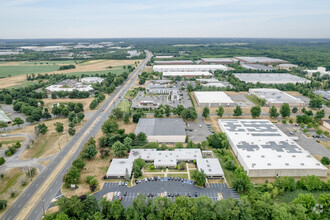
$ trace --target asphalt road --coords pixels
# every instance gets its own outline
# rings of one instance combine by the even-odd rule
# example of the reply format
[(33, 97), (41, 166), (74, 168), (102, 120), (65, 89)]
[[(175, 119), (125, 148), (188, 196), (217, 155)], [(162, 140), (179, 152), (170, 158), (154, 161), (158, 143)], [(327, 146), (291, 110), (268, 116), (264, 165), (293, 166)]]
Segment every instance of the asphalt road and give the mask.
[[(111, 112), (120, 101), (135, 81), (138, 75), (139, 75), (146, 64), (150, 59), (152, 55), (150, 52), (147, 52), (147, 57), (129, 76), (122, 85), (118, 87), (115, 91), (104, 103), (97, 111), (85, 124), (71, 139), (63, 149), (56, 156), (52, 161), (38, 176), (21, 195), (11, 207), (7, 210), (2, 219), (9, 220), (16, 219), (19, 213), (43, 184), (50, 176), (57, 166), (80, 138), (88, 131), (87, 135), (84, 136), (81, 143), (74, 154), (57, 175), (53, 182), (48, 186), (47, 191), (43, 194), (42, 198), (30, 212), (27, 218), (33, 220), (40, 219), (48, 206), (49, 206), (52, 200), (61, 187), (63, 177), (71, 166), (73, 161), (78, 157), (88, 139), (95, 136), (101, 128), (102, 124), (109, 116)], [(115, 97), (119, 97), (112, 104), (111, 103)], [(106, 109), (109, 105), (110, 107), (102, 113), (102, 109)], [(130, 79), (131, 81), (127, 83)]]

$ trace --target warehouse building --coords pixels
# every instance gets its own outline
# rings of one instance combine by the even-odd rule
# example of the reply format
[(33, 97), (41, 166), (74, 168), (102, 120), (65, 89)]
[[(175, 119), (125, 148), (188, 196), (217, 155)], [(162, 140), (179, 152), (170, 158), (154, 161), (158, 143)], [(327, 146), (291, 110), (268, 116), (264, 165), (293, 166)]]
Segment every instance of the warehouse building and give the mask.
[(75, 90), (89, 92), (95, 91), (91, 85), (86, 85), (81, 82), (76, 81), (78, 80), (69, 79), (65, 79), (67, 80), (63, 80), (63, 81), (53, 85), (46, 87), (46, 90), (49, 92), (61, 92), (59, 91), (67, 92), (71, 92)]
[(253, 63), (251, 64), (256, 63), (266, 64), (279, 63), (283, 63), (287, 62), (281, 59), (278, 59), (266, 57), (236, 57), (233, 59), (235, 59), (243, 63)]
[(216, 70), (220, 70), (227, 71), (227, 67), (223, 65), (154, 65), (153, 67), (153, 71), (156, 72), (209, 72), (209, 71), (213, 72)]
[(149, 94), (168, 94), (170, 96), (170, 100), (178, 101), (180, 98), (179, 90), (177, 88), (173, 88), (162, 85), (151, 85), (146, 87), (146, 93)]
[(3, 123), (11, 124), (12, 120), (6, 115), (4, 111), (0, 109), (0, 122), (5, 122)]
[(249, 89), (249, 93), (258, 97), (266, 100), (266, 104), (271, 107), (273, 106), (278, 107), (280, 107), (285, 103), (289, 104), (290, 107), (301, 107), (301, 108), (305, 106), (305, 102), (298, 98), (296, 98), (284, 92), (277, 89), (261, 88), (259, 89)]
[(330, 75), (330, 71), (326, 71), (326, 68), (324, 67), (319, 67), (315, 70), (306, 70), (309, 76), (312, 76), (314, 72), (315, 73), (320, 73), (320, 76), (326, 75)]
[(184, 122), (182, 118), (140, 118), (137, 127), (135, 131), (135, 134), (139, 134), (141, 132), (145, 133), (149, 142), (173, 143), (180, 142), (185, 142), (186, 135)]
[(295, 177), (312, 175), (319, 176), (327, 176), (328, 169), (295, 142), (286, 135), (268, 120), (247, 120), (225, 119), (219, 119), (218, 123), (222, 131), (225, 132), (235, 155), (244, 169), (249, 177), (266, 177), (289, 176)]
[(189, 65), (193, 64), (193, 61), (189, 60), (168, 60), (164, 61), (154, 61), (155, 64), (160, 65)]
[(322, 125), (328, 129), (330, 130), (330, 119), (323, 119), (322, 121)]
[(179, 162), (191, 162), (196, 161), (196, 164), (199, 171), (203, 170), (208, 178), (224, 178), (224, 173), (218, 159), (214, 158), (203, 158), (202, 154), (200, 149), (175, 149), (172, 151), (158, 151), (155, 149), (132, 149), (129, 154), (129, 157), (126, 159), (113, 159), (108, 170), (106, 174), (107, 178), (124, 178), (127, 172), (131, 175), (134, 160), (140, 158), (146, 162), (153, 163), (155, 168), (175, 168)]
[(237, 61), (231, 58), (201, 58), (200, 63), (203, 64), (232, 64), (236, 62), (237, 62)]
[(101, 83), (105, 80), (103, 78), (97, 77), (85, 77), (81, 79), (81, 82), (87, 84), (91, 84), (98, 83), (103, 84)]
[(163, 72), (162, 76), (165, 77), (178, 77), (176, 76), (185, 77), (210, 77), (213, 75), (209, 72)]
[(294, 68), (298, 68), (298, 65), (292, 64), (280, 64), (278, 65), (279, 69), (284, 69), (289, 71), (290, 69)]
[(322, 96), (322, 98), (327, 99), (325, 100), (330, 100), (330, 91), (318, 90), (313, 92), (314, 94)]
[(248, 64), (242, 63), (241, 66), (246, 69), (256, 70), (269, 71), (274, 70), (273, 68), (260, 64)]
[(216, 107), (221, 106), (228, 107), (232, 107), (236, 105), (235, 103), (226, 93), (218, 91), (212, 92), (214, 91), (210, 92), (194, 92), (194, 96), (196, 100), (196, 101), (200, 107)]
[(160, 55), (159, 56), (155, 56), (155, 59), (169, 59), (175, 57), (170, 55), (169, 56), (163, 55), (165, 56)]
[(292, 84), (299, 83), (310, 83), (310, 80), (297, 76), (285, 73), (278, 73), (280, 74), (274, 73), (234, 73), (235, 77), (239, 78), (238, 79), (247, 83), (251, 83), (255, 84), (259, 82), (259, 83), (266, 84), (281, 84), (294, 83)]

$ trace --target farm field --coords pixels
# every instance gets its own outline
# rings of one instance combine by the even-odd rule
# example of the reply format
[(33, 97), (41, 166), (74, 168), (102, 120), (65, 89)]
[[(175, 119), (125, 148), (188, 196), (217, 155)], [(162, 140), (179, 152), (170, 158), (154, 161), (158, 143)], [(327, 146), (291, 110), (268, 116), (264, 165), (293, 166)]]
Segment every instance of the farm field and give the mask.
[(1, 78), (5, 77), (23, 75), (29, 74), (36, 73), (34, 74), (41, 73), (42, 73), (54, 71), (59, 69), (59, 66), (57, 65), (25, 65), (21, 64), (23, 65), (6, 66), (2, 65), (1, 67), (0, 65), (0, 76)]

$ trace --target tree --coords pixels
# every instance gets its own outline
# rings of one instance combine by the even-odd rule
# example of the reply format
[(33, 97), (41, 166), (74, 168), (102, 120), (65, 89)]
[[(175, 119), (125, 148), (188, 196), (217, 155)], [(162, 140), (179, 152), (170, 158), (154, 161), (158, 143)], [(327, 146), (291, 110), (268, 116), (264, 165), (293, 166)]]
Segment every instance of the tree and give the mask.
[(289, 104), (285, 103), (281, 106), (280, 111), (280, 113), (283, 118), (290, 117), (290, 108)]
[(307, 212), (313, 211), (312, 210), (312, 208), (316, 205), (316, 201), (313, 195), (311, 194), (299, 194), (298, 197), (293, 200), (294, 205), (295, 204), (299, 204), (303, 206), (305, 209), (306, 207)]
[(219, 105), (218, 110), (216, 110), (217, 115), (221, 118), (223, 116), (224, 112), (224, 109), (221, 105), (220, 107)]
[(113, 133), (118, 130), (118, 124), (115, 120), (111, 119), (109, 119), (105, 121), (101, 128), (104, 134), (108, 134)]
[(193, 87), (190, 82), (189, 84), (188, 82), (187, 87), (187, 91), (189, 92), (193, 91)]
[(77, 158), (77, 159), (73, 161), (73, 166), (74, 166), (81, 170), (82, 169), (83, 169), (85, 165), (84, 160), (80, 157)]
[(259, 117), (261, 113), (261, 109), (260, 106), (255, 106), (253, 107), (252, 107), (250, 111), (251, 111), (251, 114), (253, 118), (255, 118)]
[(217, 132), (207, 137), (207, 140), (210, 146), (215, 148), (222, 149), (227, 149), (229, 146), (229, 142), (225, 134), (221, 132)]
[(43, 123), (40, 124), (36, 126), (35, 127), (35, 131), (37, 136), (40, 134), (44, 134), (48, 131), (48, 127)]
[(178, 169), (180, 170), (184, 170), (186, 168), (186, 164), (184, 162), (180, 162), (178, 165)]
[(315, 118), (318, 119), (322, 119), (325, 115), (325, 114), (324, 110), (320, 110), (322, 111), (317, 111), (315, 115)]
[(236, 106), (236, 108), (234, 110), (234, 114), (233, 115), (237, 117), (242, 115), (242, 110), (240, 106)]
[(252, 185), (249, 178), (246, 173), (242, 167), (241, 167), (239, 168), (238, 168), (234, 171), (232, 184), (234, 189), (239, 193), (244, 193), (250, 190), (252, 186)]
[(75, 184), (79, 183), (80, 177), (80, 171), (77, 167), (73, 166), (69, 169), (69, 170), (67, 174), (63, 177), (63, 181), (66, 187), (69, 188), (71, 184)]
[(123, 119), (125, 124), (128, 124), (130, 121), (130, 114), (129, 113), (125, 113)]
[(279, 112), (278, 114), (276, 107), (272, 106), (269, 111), (269, 113), (270, 117), (275, 118), (279, 116)]
[(3, 128), (8, 127), (8, 124), (2, 121), (0, 121), (0, 128)]
[(196, 170), (192, 172), (192, 179), (196, 181), (196, 185), (200, 186), (204, 186), (204, 185), (206, 182), (206, 175), (203, 170), (200, 171)]
[(204, 118), (207, 118), (210, 112), (210, 111), (208, 107), (204, 107), (202, 115)]
[(138, 146), (142, 146), (146, 144), (147, 144), (148, 140), (147, 142), (147, 137), (145, 133), (141, 132), (136, 136), (136, 145)]
[(91, 144), (92, 145), (88, 145), (85, 150), (84, 153), (84, 157), (90, 159), (91, 159), (95, 157), (97, 153), (97, 149), (96, 149), (95, 145)]
[(13, 125), (15, 125), (19, 126), (24, 123), (24, 120), (19, 117), (15, 117), (13, 121)]
[(115, 118), (121, 119), (122, 118), (124, 113), (121, 109), (117, 107), (118, 108), (113, 109), (112, 114), (113, 114), (117, 117)]
[(168, 118), (169, 117), (171, 113), (171, 109), (169, 105), (165, 105), (165, 114)]
[(292, 109), (292, 113), (297, 113), (298, 112), (298, 108), (297, 107), (293, 107)]
[(5, 161), (4, 157), (0, 157), (0, 165), (4, 164), (5, 162)]
[(69, 135), (73, 136), (75, 133), (76, 131), (77, 130), (71, 127), (69, 127), (68, 131)]
[(317, 96), (315, 97), (310, 99), (309, 106), (309, 107), (314, 108), (322, 108), (322, 105), (323, 101), (321, 96)]
[(112, 146), (112, 148), (114, 152), (115, 156), (119, 157), (123, 157), (123, 156), (127, 155), (129, 149), (123, 144), (119, 141), (116, 141)]
[(54, 123), (54, 124), (56, 128), (55, 128), (58, 133), (60, 133), (64, 131), (64, 127), (63, 123), (59, 122), (58, 122)]
[(6, 208), (7, 204), (7, 200), (0, 200), (0, 210), (2, 210)]
[[(330, 159), (327, 157), (322, 157), (321, 162), (323, 165), (330, 165)], [(1, 166), (1, 161), (0, 164)]]

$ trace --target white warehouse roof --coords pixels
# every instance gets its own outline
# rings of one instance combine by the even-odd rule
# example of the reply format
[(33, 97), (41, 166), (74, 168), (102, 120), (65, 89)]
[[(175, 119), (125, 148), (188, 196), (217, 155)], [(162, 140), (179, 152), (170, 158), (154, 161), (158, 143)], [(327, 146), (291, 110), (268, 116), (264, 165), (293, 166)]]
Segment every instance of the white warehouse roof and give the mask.
[(295, 142), (286, 135), (268, 120), (250, 120), (220, 119), (218, 123), (222, 131), (226, 133), (235, 155), (250, 177), (281, 176), (305, 176), (310, 175), (323, 176), (327, 176), (327, 168), (323, 165)]
[(208, 72), (163, 72), (163, 77), (171, 77), (180, 76), (185, 77), (186, 75), (186, 77), (203, 76), (212, 76), (212, 74)]
[(305, 102), (300, 99), (292, 96), (284, 92), (277, 89), (264, 88), (261, 88), (257, 89), (249, 89), (249, 92), (256, 95), (260, 98), (262, 98), (266, 100), (267, 102), (267, 104), (279, 104), (283, 103), (294, 104), (305, 104), (303, 103)]
[(206, 72), (211, 71), (220, 70), (227, 71), (227, 67), (223, 65), (154, 65), (153, 67), (153, 71), (158, 72), (189, 72), (208, 71)]
[(251, 83), (255, 84), (259, 82), (265, 84), (274, 84), (301, 83), (308, 83), (311, 81), (304, 78), (290, 74), (284, 73), (234, 73), (235, 77), (247, 83)]
[(197, 102), (200, 103), (234, 103), (234, 102), (226, 93), (222, 92), (214, 91), (216, 92), (195, 92), (195, 97), (197, 98)]
[(90, 84), (95, 83), (101, 83), (105, 80), (103, 78), (97, 77), (85, 77), (81, 79), (81, 82)]

